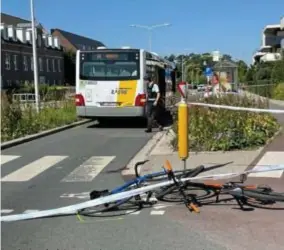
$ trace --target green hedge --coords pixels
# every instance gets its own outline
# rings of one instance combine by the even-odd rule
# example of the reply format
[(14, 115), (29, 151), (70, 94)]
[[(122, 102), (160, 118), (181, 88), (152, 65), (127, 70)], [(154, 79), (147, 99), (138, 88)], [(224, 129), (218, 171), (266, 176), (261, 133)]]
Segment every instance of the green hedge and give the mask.
[[(231, 110), (197, 106), (191, 106), (189, 113), (189, 146), (191, 151), (216, 151), (220, 150), (225, 151), (245, 149), (258, 147), (264, 145), (268, 139), (272, 137), (278, 130), (280, 126), (272, 115), (265, 113), (259, 113), (243, 111), (235, 111)], [(246, 97), (228, 95), (220, 98), (210, 97), (205, 101), (209, 103), (243, 107), (248, 107), (267, 108), (267, 103), (249, 99)], [(176, 137), (171, 143), (177, 151), (178, 140)], [(174, 124), (173, 128), (177, 135), (178, 124), (176, 120)]]
[(284, 81), (283, 83), (279, 83), (274, 89), (272, 95), (272, 99), (280, 100), (284, 100)]
[(24, 107), (20, 103), (16, 102), (12, 102), (8, 100), (6, 95), (2, 94), (1, 97), (1, 142), (7, 141), (46, 130), (65, 125), (72, 123), (78, 120), (76, 113), (76, 108), (73, 100), (62, 100), (54, 107), (42, 107), (40, 113), (36, 113), (34, 104), (28, 104)]

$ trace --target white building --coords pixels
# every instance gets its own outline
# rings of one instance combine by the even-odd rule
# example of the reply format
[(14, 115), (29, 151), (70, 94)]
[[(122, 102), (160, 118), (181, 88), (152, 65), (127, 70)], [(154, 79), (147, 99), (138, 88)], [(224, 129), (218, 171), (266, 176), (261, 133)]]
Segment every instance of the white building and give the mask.
[(253, 62), (255, 63), (260, 62), (264, 62), (275, 61), (281, 59), (281, 49), (284, 49), (284, 16), (281, 20), (280, 24), (268, 25), (263, 29), (262, 36), (261, 47), (254, 53), (253, 58)]

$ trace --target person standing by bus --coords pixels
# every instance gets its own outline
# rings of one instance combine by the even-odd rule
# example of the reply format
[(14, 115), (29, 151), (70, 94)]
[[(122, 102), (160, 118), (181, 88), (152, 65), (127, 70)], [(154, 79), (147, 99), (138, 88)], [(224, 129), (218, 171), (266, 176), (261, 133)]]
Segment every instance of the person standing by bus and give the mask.
[(145, 76), (144, 79), (147, 85), (146, 105), (147, 125), (147, 129), (144, 131), (148, 133), (152, 132), (152, 128), (155, 120), (158, 125), (159, 129), (161, 132), (163, 128), (161, 124), (159, 124), (159, 112), (158, 108), (160, 96), (160, 92), (158, 84), (154, 82), (150, 76)]

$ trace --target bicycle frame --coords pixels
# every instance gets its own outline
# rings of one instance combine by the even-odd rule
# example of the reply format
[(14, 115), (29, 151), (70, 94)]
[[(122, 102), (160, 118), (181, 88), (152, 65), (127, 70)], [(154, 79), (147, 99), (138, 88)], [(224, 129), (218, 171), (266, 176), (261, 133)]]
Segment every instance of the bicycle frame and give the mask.
[(148, 180), (149, 179), (160, 176), (161, 175), (167, 173), (165, 170), (164, 171), (156, 172), (149, 174), (144, 175), (136, 178), (127, 182), (121, 186), (120, 186), (116, 188), (109, 192), (112, 194), (114, 194), (122, 192), (127, 188), (135, 184), (138, 185)]

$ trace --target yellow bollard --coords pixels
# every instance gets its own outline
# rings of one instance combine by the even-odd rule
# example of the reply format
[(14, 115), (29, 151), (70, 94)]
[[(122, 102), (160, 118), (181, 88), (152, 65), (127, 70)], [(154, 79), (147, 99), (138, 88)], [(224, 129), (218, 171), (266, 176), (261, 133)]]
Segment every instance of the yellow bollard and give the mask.
[(179, 156), (184, 162), (185, 165), (185, 161), (188, 157), (188, 150), (189, 152), (188, 143), (188, 106), (184, 100), (183, 101), (183, 98), (178, 107), (178, 152)]

